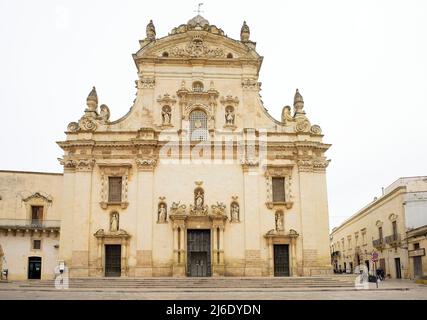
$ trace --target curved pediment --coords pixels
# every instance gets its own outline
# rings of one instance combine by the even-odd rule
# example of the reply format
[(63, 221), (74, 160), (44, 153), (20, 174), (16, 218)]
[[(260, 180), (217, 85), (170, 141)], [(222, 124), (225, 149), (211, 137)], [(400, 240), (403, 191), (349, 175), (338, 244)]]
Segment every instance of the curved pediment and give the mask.
[(228, 59), (232, 60), (241, 59), (252, 59), (259, 60), (261, 58), (255, 50), (245, 44), (227, 37), (207, 31), (200, 31), (193, 30), (185, 32), (169, 35), (163, 38), (152, 41), (141, 48), (134, 56), (135, 59), (146, 58), (178, 59), (183, 58), (201, 58)]

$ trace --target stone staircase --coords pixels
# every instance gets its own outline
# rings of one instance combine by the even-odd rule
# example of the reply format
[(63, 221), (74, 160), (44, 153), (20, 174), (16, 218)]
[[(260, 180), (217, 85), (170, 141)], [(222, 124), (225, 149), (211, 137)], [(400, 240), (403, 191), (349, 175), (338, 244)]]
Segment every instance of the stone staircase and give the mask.
[[(164, 277), (160, 278), (74, 278), (69, 280), (69, 289), (130, 290), (152, 290), (157, 289), (164, 290), (168, 289), (181, 290), (202, 290), (211, 289), (215, 290), (240, 289), (303, 289), (354, 288), (354, 276), (341, 276), (291, 277), (266, 277), (262, 278), (242, 277), (220, 277), (198, 278), (168, 278)], [(25, 288), (54, 289), (54, 280), (32, 280), (19, 283), (19, 287)]]

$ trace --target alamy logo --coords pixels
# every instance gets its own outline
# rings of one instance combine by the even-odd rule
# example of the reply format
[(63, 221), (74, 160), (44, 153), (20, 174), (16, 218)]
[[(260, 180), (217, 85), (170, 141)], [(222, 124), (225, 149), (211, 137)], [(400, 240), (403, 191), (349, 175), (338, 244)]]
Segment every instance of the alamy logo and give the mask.
[(68, 267), (67, 267), (62, 263), (61, 263), (57, 266), (56, 266), (54, 270), (55, 274), (55, 279), (54, 284), (56, 289), (61, 290), (68, 289), (69, 287), (69, 272)]
[(365, 265), (362, 264), (355, 267), (354, 273), (358, 275), (355, 280), (355, 288), (358, 289), (369, 289), (369, 271), (366, 265)]

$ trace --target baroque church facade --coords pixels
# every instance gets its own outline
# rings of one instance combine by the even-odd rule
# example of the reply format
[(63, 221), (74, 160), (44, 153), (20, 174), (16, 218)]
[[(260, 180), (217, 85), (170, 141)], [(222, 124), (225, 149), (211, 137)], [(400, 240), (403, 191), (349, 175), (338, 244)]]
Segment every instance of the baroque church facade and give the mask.
[[(322, 142), (323, 135), (320, 126), (311, 124), (306, 114), (302, 95), (296, 90), (293, 107), (284, 106), (280, 122), (269, 115), (260, 98), (258, 77), (263, 59), (256, 51), (256, 43), (251, 40), (249, 27), (244, 22), (239, 40), (231, 39), (219, 28), (198, 15), (186, 23), (175, 28), (166, 36), (158, 38), (152, 21), (146, 27), (146, 38), (140, 41), (140, 48), (133, 56), (138, 72), (136, 99), (129, 112), (117, 121), (111, 121), (108, 105), (100, 104), (95, 87), (88, 95), (86, 108), (80, 119), (68, 125), (65, 141), (57, 142), (64, 152), (60, 160), (64, 174), (51, 177), (56, 183), (37, 185), (37, 179), (26, 173), (0, 172), (0, 187), (8, 189), (0, 207), (1, 219), (10, 219), (11, 206), (1, 206), (8, 193), (15, 203), (14, 217), (20, 216), (24, 220), (39, 218), (41, 223), (21, 227), (0, 225), (0, 240), (4, 243), (2, 253), (8, 260), (10, 275), (14, 273), (12, 265), (23, 264), (14, 277), (23, 279), (38, 260), (42, 278), (51, 277), (55, 265), (67, 266), (70, 277), (96, 277), (111, 276), (134, 277), (183, 276), (307, 276), (331, 273), (328, 230), (328, 211), (326, 187), (326, 168), (329, 162), (324, 155), (330, 146)], [(33, 252), (16, 257), (10, 252), (14, 242), (39, 235), (42, 242), (47, 230), (53, 245), (42, 246), (51, 253)], [(42, 220), (59, 219), (61, 225), (48, 227)], [(26, 184), (24, 196), (20, 189), (29, 180), (35, 183)], [(31, 255), (33, 265), (28, 264)], [(16, 237), (22, 231), (23, 237)]]

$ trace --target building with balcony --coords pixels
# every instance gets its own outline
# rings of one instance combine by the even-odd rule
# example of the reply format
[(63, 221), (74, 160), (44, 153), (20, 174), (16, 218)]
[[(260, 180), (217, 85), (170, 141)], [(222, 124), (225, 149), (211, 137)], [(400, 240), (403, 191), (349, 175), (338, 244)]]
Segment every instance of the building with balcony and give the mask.
[[(384, 189), (382, 196), (367, 205), (339, 226), (333, 229), (330, 237), (331, 257), (335, 270), (349, 273), (354, 271), (354, 267), (358, 265), (364, 265), (372, 272), (377, 268), (382, 268), (386, 274), (393, 278), (416, 278), (427, 274), (427, 262), (425, 258), (427, 218), (427, 176), (413, 177), (400, 178)], [(378, 254), (378, 262), (373, 262), (371, 258), (373, 253)], [(341, 251), (342, 255), (336, 256), (335, 251)]]
[(26, 172), (0, 171), (0, 270), (8, 269), (8, 278), (17, 280), (30, 279), (52, 279), (58, 259), (60, 231), (60, 221), (63, 175), (57, 174)]

